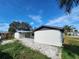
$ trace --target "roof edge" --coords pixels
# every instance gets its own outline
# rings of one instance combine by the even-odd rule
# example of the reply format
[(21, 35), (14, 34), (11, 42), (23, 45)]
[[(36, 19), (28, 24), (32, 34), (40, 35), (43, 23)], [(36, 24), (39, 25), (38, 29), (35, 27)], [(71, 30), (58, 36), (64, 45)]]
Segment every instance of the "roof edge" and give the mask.
[(64, 28), (55, 26), (48, 26), (44, 25), (39, 27), (35, 29), (34, 28), (34, 32), (39, 30), (43, 28), (46, 28), (59, 30), (63, 32), (64, 32)]

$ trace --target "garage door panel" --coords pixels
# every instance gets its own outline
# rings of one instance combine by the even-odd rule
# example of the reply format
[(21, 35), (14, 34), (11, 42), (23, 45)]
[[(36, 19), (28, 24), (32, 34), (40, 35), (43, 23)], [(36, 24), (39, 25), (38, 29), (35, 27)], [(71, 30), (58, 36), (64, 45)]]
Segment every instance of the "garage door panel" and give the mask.
[(43, 30), (45, 31), (41, 30), (43, 31), (37, 31), (35, 32), (34, 41), (36, 42), (48, 44), (52, 45), (61, 46), (62, 44), (62, 39), (61, 32), (57, 30)]

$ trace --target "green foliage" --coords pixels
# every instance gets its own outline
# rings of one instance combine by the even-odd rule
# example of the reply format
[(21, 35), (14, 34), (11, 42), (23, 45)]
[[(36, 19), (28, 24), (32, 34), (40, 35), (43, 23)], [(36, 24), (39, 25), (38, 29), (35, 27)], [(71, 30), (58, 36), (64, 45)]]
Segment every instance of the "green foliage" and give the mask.
[(63, 49), (62, 53), (63, 51), (62, 55), (62, 59), (79, 59), (79, 46), (71, 45), (64, 45)]
[(67, 34), (67, 33), (72, 31), (73, 30), (72, 26), (65, 25), (64, 28), (64, 32), (66, 36)]
[(14, 33), (17, 31), (15, 30), (24, 30), (27, 31), (25, 30), (31, 31), (32, 29), (32, 28), (28, 23), (22, 22), (14, 22), (16, 21), (12, 22), (9, 26), (9, 27), (8, 31)]
[(64, 29), (65, 31), (70, 32), (74, 29), (72, 26), (66, 25), (65, 24)]
[(72, 8), (75, 6), (77, 6), (79, 4), (79, 0), (57, 0), (59, 3), (60, 8), (63, 8), (66, 12), (70, 13)]
[(79, 38), (69, 37), (65, 37), (64, 43), (62, 51), (62, 59), (79, 59)]
[[(67, 25), (64, 26), (64, 32), (66, 36), (68, 32), (73, 32), (76, 34), (78, 33), (78, 31), (75, 27)], [(68, 34), (71, 35), (70, 33)]]
[(21, 22), (17, 28), (19, 30), (30, 30), (28, 31), (32, 30), (32, 28), (28, 23), (22, 22)]
[(16, 29), (12, 27), (10, 27), (8, 31), (11, 33), (15, 33), (16, 31)]
[[(26, 47), (22, 45), (18, 42), (14, 42), (14, 43), (7, 44), (5, 45), (1, 45), (0, 47), (0, 51), (4, 53), (6, 53), (12, 57), (12, 59), (51, 59), (37, 51), (35, 51), (28, 47)], [(1, 58), (0, 57), (0, 59), (1, 59)], [(6, 58), (5, 57), (5, 59), (6, 59)]]

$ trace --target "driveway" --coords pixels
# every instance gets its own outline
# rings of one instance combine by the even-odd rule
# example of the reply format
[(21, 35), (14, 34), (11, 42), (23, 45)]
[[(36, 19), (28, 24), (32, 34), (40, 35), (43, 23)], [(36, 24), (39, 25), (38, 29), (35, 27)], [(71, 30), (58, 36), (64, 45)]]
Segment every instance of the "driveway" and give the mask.
[(34, 39), (28, 38), (21, 38), (23, 39), (18, 39), (22, 44), (35, 50), (39, 51), (45, 55), (46, 55), (52, 59), (61, 59), (61, 49), (60, 51), (61, 48), (55, 46), (45, 45), (47, 44), (42, 44), (34, 42)]

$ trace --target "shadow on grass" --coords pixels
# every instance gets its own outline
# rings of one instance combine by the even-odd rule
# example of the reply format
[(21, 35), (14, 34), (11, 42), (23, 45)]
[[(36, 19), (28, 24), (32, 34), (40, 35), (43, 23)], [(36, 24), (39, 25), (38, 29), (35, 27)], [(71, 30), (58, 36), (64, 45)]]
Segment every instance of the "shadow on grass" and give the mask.
[(0, 50), (0, 59), (12, 59), (14, 58), (7, 53), (1, 52)]
[(63, 50), (68, 52), (69, 55), (73, 56), (73, 54), (79, 55), (79, 46), (74, 45), (70, 45), (64, 44)]

